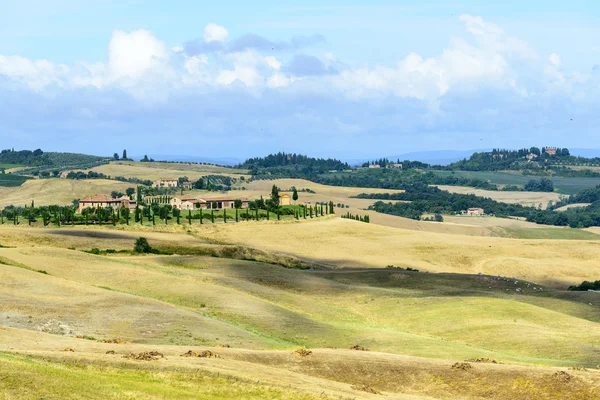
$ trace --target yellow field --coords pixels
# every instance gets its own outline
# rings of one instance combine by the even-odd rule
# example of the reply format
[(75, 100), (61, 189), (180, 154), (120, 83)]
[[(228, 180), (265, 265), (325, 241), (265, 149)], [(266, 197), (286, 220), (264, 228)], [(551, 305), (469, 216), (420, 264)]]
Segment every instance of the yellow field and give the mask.
[(93, 194), (105, 194), (109, 195), (112, 191), (119, 191), (124, 193), (128, 187), (135, 187), (135, 185), (111, 180), (73, 180), (54, 178), (49, 179), (39, 179), (29, 180), (19, 187), (0, 187), (0, 207), (5, 207), (11, 205), (19, 206), (30, 205), (33, 199), (38, 206), (55, 204), (60, 205), (70, 205), (74, 199), (81, 198)]
[(196, 180), (205, 175), (224, 175), (238, 178), (244, 175), (247, 171), (237, 169), (207, 165), (168, 163), (152, 162), (154, 163), (144, 163), (120, 161), (116, 161), (108, 164), (96, 167), (90, 170), (107, 175), (112, 177), (121, 176), (128, 178), (136, 178), (144, 180), (156, 180), (160, 178), (177, 178), (186, 176), (191, 180)]
[[(600, 390), (600, 372), (568, 370), (568, 366), (595, 366), (600, 356), (600, 304), (594, 293), (565, 292), (565, 285), (599, 275), (596, 242), (482, 238), (398, 229), (329, 217), (313, 221), (261, 222), (213, 225), (36, 228), (0, 225), (0, 338), (0, 392), (9, 398), (67, 397), (74, 391), (87, 398), (116, 398), (126, 391), (131, 399), (166, 393), (171, 398), (246, 398), (250, 399), (379, 398), (360, 389), (366, 386), (395, 399), (516, 399), (545, 398), (584, 399)], [(169, 249), (174, 255), (93, 255), (81, 251), (93, 248), (129, 250), (138, 236), (146, 236), (153, 247)], [(284, 268), (275, 261), (290, 254), (323, 266), (307, 270)], [(236, 243), (267, 252), (272, 262), (234, 259), (241, 250)], [(166, 357), (153, 361), (123, 360), (124, 354), (158, 350)], [(504, 364), (473, 363), (467, 372), (450, 368), (455, 362), (484, 357)], [(189, 350), (202, 351), (209, 349), (221, 358), (187, 358), (179, 356)], [(290, 354), (297, 348), (309, 348), (314, 353), (304, 358)], [(553, 374), (564, 370), (573, 377), (567, 385)], [(382, 268), (389, 264), (421, 269), (417, 272)], [(221, 248), (220, 257), (202, 256), (207, 248)], [(124, 339), (126, 344), (99, 343), (99, 339)], [(367, 347), (371, 351), (349, 351), (354, 344)], [(536, 291), (521, 280), (535, 280)], [(495, 275), (517, 276), (513, 279), (496, 279)]]
[(520, 204), (526, 206), (538, 207), (540, 204), (544, 210), (547, 206), (549, 201), (556, 203), (560, 200), (560, 194), (551, 192), (534, 192), (490, 191), (468, 187), (441, 185), (437, 185), (441, 190), (445, 190), (452, 193), (469, 194), (490, 198), (497, 201), (512, 204)]

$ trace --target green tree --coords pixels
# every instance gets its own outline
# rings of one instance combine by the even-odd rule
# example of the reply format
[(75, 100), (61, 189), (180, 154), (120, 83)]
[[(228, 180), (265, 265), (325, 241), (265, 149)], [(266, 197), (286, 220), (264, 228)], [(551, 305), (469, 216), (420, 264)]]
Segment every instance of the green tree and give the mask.
[(128, 199), (133, 200), (133, 196), (135, 193), (137, 191), (133, 188), (127, 188), (125, 194), (130, 198)]
[(124, 149), (122, 154), (122, 158), (123, 160), (127, 160), (128, 156), (127, 158), (127, 151), (128, 150)]
[(121, 207), (120, 211), (121, 217), (125, 219), (127, 225), (129, 225), (130, 215), (130, 209), (126, 207)]
[(298, 199), (298, 193), (296, 188), (294, 186), (292, 197), (292, 198), (295, 203)]
[(152, 252), (152, 248), (149, 244), (146, 238), (142, 237), (140, 237), (135, 241), (134, 248), (134, 252), (144, 254)]
[(119, 155), (116, 153), (114, 153), (113, 157), (115, 160), (119, 160)]

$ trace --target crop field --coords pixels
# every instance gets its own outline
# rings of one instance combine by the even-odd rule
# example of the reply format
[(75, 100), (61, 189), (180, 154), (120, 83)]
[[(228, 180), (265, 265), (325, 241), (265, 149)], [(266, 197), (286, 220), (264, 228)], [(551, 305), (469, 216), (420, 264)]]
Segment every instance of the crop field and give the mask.
[[(332, 398), (453, 399), (523, 399), (538, 398), (587, 399), (600, 389), (600, 373), (593, 370), (600, 355), (600, 301), (593, 293), (564, 291), (566, 284), (600, 272), (590, 256), (597, 248), (593, 242), (480, 238), (410, 231), (332, 218), (306, 222), (273, 222), (151, 228), (37, 228), (0, 226), (0, 343), (0, 392), (9, 398), (61, 398), (75, 392), (86, 398), (115, 398), (126, 389), (129, 398), (167, 395), (171, 398), (326, 399)], [(174, 255), (90, 254), (82, 251), (92, 248), (130, 250), (136, 237), (144, 235), (153, 247), (171, 249)], [(314, 264), (312, 269), (285, 268), (281, 260), (294, 256)], [(193, 249), (221, 249), (220, 256), (204, 256)], [(244, 255), (253, 248), (270, 262)], [(382, 267), (386, 264), (417, 268), (421, 272)], [(500, 267), (509, 278), (498, 278), (494, 268)], [(209, 350), (207, 358), (194, 356)], [(526, 283), (529, 275), (537, 283)]]
[(54, 178), (48, 179), (33, 179), (25, 181), (22, 186), (16, 187), (0, 187), (0, 207), (5, 207), (11, 205), (19, 206), (30, 205), (33, 199), (38, 206), (55, 204), (64, 205), (72, 204), (72, 200), (94, 194), (109, 194), (113, 191), (118, 191), (125, 192), (126, 188), (131, 187), (135, 187), (135, 185), (111, 180), (73, 180)]
[(24, 176), (17, 175), (11, 174), (0, 174), (0, 187), (18, 187), (24, 184), (29, 178)]
[(452, 193), (467, 194), (472, 194), (477, 196), (490, 198), (497, 201), (512, 204), (520, 204), (526, 206), (541, 207), (542, 209), (546, 208), (549, 202), (557, 203), (560, 199), (560, 195), (558, 193), (536, 192), (491, 191), (459, 186), (437, 185), (441, 190), (445, 190)]
[(93, 171), (107, 175), (112, 177), (121, 176), (128, 178), (136, 178), (144, 180), (156, 180), (160, 178), (177, 178), (186, 176), (191, 180), (196, 180), (202, 176), (207, 175), (224, 175), (239, 178), (244, 175), (248, 171), (237, 169), (208, 165), (165, 163), (156, 162), (148, 163), (118, 161), (92, 168)]
[[(453, 174), (457, 176), (472, 179), (482, 179), (498, 185), (525, 185), (530, 179), (539, 179), (539, 177), (533, 176), (527, 176), (517, 173), (500, 171), (496, 172), (478, 171), (432, 171), (437, 174), (446, 176)], [(552, 180), (558, 193), (569, 195), (574, 194), (584, 189), (594, 187), (600, 185), (600, 178), (583, 178), (561, 177), (547, 177)]]

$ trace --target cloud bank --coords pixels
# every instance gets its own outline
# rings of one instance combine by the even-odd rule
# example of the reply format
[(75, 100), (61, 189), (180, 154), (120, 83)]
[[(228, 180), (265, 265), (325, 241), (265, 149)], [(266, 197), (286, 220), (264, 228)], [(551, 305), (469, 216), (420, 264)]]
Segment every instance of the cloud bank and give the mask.
[[(274, 41), (251, 33), (231, 39), (227, 28), (213, 23), (206, 25), (203, 37), (171, 48), (148, 30), (114, 31), (108, 45), (105, 60), (82, 61), (69, 65), (0, 54), (0, 135), (13, 137), (14, 146), (32, 147), (35, 141), (52, 146), (48, 132), (83, 152), (90, 139), (101, 133), (108, 139), (97, 144), (97, 152), (110, 153), (112, 143), (134, 141), (141, 151), (151, 151), (157, 140), (168, 139), (164, 146), (174, 152), (186, 144), (186, 151), (197, 152), (226, 138), (246, 141), (242, 148), (211, 150), (221, 157), (232, 151), (244, 156), (282, 149), (327, 154), (397, 153), (428, 148), (468, 148), (527, 145), (531, 143), (583, 147), (600, 146), (600, 139), (588, 138), (598, 124), (600, 76), (597, 65), (586, 71), (564, 71), (560, 54), (542, 54), (493, 23), (476, 16), (462, 15), (457, 21), (464, 26), (464, 35), (450, 39), (448, 45), (435, 57), (424, 57), (417, 52), (407, 54), (392, 65), (354, 66), (335, 57), (320, 34)], [(308, 141), (319, 139), (318, 149)]]

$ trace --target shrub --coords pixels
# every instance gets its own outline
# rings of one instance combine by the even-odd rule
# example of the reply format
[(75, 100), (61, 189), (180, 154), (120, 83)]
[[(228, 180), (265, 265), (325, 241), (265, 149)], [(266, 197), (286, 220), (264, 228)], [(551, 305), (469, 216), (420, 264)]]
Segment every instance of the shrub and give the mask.
[(142, 237), (140, 237), (136, 240), (134, 248), (134, 252), (139, 253), (151, 253), (153, 249), (152, 248), (149, 244), (146, 238)]

